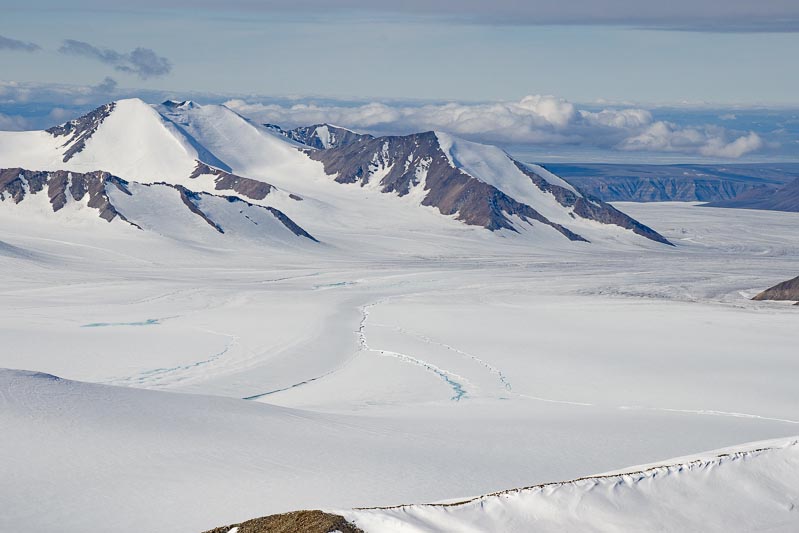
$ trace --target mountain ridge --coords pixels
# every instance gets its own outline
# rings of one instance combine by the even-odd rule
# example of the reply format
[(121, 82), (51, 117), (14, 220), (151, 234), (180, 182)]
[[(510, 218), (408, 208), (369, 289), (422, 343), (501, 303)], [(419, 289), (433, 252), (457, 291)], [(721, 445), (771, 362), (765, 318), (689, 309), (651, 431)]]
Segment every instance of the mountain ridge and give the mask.
[[(108, 103), (83, 116), (42, 132), (0, 132), (0, 158), (8, 167), (53, 172), (105, 172), (132, 183), (178, 185), (187, 199), (187, 191), (239, 197), (262, 207), (272, 207), (308, 235), (302, 222), (313, 221), (320, 232), (320, 222), (336, 211), (338, 219), (357, 216), (360, 199), (345, 188), (335, 191), (323, 183), (355, 184), (378, 193), (410, 198), (415, 206), (436, 208), (437, 212), (469, 226), (481, 227), (493, 232), (529, 233), (547, 240), (550, 229), (571, 242), (624, 239), (624, 231), (661, 244), (671, 244), (666, 238), (606, 203), (583, 194), (544, 168), (520, 163), (498, 148), (461, 140), (444, 133), (431, 132), (377, 138), (330, 125), (317, 125), (288, 130), (260, 125), (223, 106), (171, 100), (153, 106), (135, 98)], [(412, 225), (414, 205), (394, 201), (384, 207)], [(309, 195), (312, 201), (303, 207), (299, 202)], [(325, 225), (323, 233), (335, 230)], [(384, 217), (370, 218), (377, 223)]]

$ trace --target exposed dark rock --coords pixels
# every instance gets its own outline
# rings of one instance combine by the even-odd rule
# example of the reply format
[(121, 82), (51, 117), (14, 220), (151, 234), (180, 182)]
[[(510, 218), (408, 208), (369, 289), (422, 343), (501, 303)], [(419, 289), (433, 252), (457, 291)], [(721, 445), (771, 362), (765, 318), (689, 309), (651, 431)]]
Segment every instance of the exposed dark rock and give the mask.
[(515, 161), (516, 166), (523, 172), (530, 177), (539, 189), (552, 193), (560, 204), (567, 207), (573, 207), (574, 214), (583, 218), (597, 221), (604, 224), (610, 224), (619, 226), (654, 241), (673, 246), (667, 239), (652, 229), (620, 211), (611, 205), (599, 199), (586, 194), (578, 195), (572, 190), (550, 183), (525, 165)]
[(245, 178), (210, 166), (204, 163), (198, 161), (195, 169), (189, 177), (195, 179), (202, 175), (215, 175), (215, 190), (232, 190), (241, 195), (254, 200), (262, 200), (276, 188), (268, 183), (248, 178)]
[[(280, 126), (273, 124), (263, 124), (269, 129), (299, 143), (318, 149), (324, 149), (344, 146), (365, 140), (369, 140), (375, 138), (367, 134), (362, 134), (343, 128), (326, 124), (318, 124), (310, 126), (303, 126), (288, 130), (284, 130)], [(328, 135), (323, 139), (321, 135), (324, 130), (319, 128), (326, 128)]]
[(342, 516), (316, 510), (311, 511), (299, 511), (269, 516), (227, 526), (220, 527), (210, 530), (204, 533), (227, 533), (237, 527), (237, 533), (329, 533), (333, 532), (348, 533), (364, 533), (361, 529), (346, 521)]
[(423, 176), (426, 195), (422, 201), (423, 205), (436, 207), (444, 215), (457, 215), (457, 219), (471, 225), (479, 225), (493, 231), (501, 229), (516, 231), (508, 216), (515, 215), (526, 221), (534, 220), (553, 227), (571, 240), (586, 241), (583, 237), (560, 225), (551, 222), (529, 206), (520, 203), (494, 187), (478, 180), (451, 165), (441, 149), (434, 131), (411, 135), (385, 137), (363, 140), (349, 145), (309, 153), (310, 157), (323, 163), (327, 173), (335, 176), (337, 182), (367, 184), (374, 171), (389, 169), (380, 182), (381, 190), (386, 193), (394, 192), (401, 196), (407, 195), (413, 187), (420, 185)]
[(799, 277), (780, 283), (760, 293), (752, 299), (754, 300), (764, 300), (787, 301), (797, 301), (799, 305)]
[(198, 192), (192, 191), (183, 186), (161, 182), (154, 184), (170, 187), (176, 189), (179, 193), (182, 201), (190, 211), (200, 217), (208, 224), (218, 232), (224, 234), (224, 229), (206, 213), (202, 209), (200, 205), (203, 197), (216, 197), (225, 199), (230, 203), (242, 203), (249, 207), (266, 210), (290, 231), (297, 236), (307, 238), (315, 242), (320, 242), (297, 224), (283, 212), (273, 207), (253, 204), (236, 196), (224, 195), (226, 196), (218, 196), (203, 192)]
[(732, 208), (747, 209), (781, 211), (788, 212), (799, 212), (799, 178), (791, 183), (780, 188), (766, 187), (764, 186), (752, 189), (732, 199), (705, 204), (705, 207)]
[(307, 238), (315, 242), (319, 242), (318, 240), (298, 225), (283, 212), (272, 207), (266, 207), (284, 226), (295, 234), (295, 235)]
[(176, 109), (180, 108), (185, 109), (192, 109), (197, 107), (197, 104), (190, 100), (177, 101), (175, 100), (167, 100), (161, 103), (162, 106), (171, 109)]
[[(19, 203), (31, 194), (47, 194), (54, 213), (65, 207), (70, 197), (76, 201), (81, 201), (88, 198), (87, 205), (97, 210), (100, 217), (109, 222), (118, 218), (140, 229), (138, 225), (127, 219), (112, 203), (107, 192), (107, 187), (113, 187), (127, 195), (131, 195), (128, 182), (106, 172), (99, 171), (84, 173), (65, 171), (34, 171), (17, 168), (0, 169), (0, 200)], [(183, 186), (164, 183), (155, 184), (176, 189), (186, 207), (220, 233), (224, 233), (224, 229), (203, 211), (200, 206), (202, 198), (212, 194), (195, 192)], [(272, 207), (255, 205), (235, 196), (220, 196), (233, 204), (239, 202), (248, 206), (267, 211), (293, 234), (318, 242), (315, 238), (281, 211)]]
[(4, 198), (10, 198), (16, 203), (20, 202), (29, 194), (36, 194), (46, 190), (55, 213), (66, 205), (69, 195), (76, 201), (81, 201), (88, 195), (88, 206), (97, 210), (101, 218), (110, 222), (117, 217), (137, 227), (118, 212), (108, 197), (107, 187), (112, 185), (129, 196), (128, 182), (105, 172), (100, 171), (80, 173), (61, 170), (57, 171), (34, 171), (17, 168), (0, 169), (0, 195)]
[(67, 148), (64, 153), (63, 162), (67, 162), (76, 154), (82, 151), (85, 147), (85, 143), (95, 132), (100, 125), (111, 113), (115, 107), (115, 103), (111, 102), (97, 108), (91, 112), (78, 118), (61, 125), (45, 130), (56, 137), (70, 136), (61, 147)]
[(172, 185), (164, 183), (160, 183), (159, 185), (165, 185), (176, 189), (179, 193), (182, 201), (190, 211), (201, 218), (218, 232), (224, 234), (223, 228), (214, 221), (199, 208), (199, 203), (201, 198), (201, 194), (190, 190), (180, 185)]

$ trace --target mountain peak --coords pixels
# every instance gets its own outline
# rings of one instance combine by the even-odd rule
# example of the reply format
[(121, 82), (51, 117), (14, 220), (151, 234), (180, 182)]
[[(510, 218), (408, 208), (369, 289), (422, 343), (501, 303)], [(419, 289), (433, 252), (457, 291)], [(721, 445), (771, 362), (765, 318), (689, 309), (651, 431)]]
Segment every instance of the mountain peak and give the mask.
[(168, 108), (172, 108), (193, 109), (200, 106), (191, 100), (185, 100), (181, 101), (169, 99), (161, 103), (161, 105)]
[(262, 125), (271, 131), (303, 145), (322, 150), (340, 146), (344, 146), (366, 140), (374, 139), (373, 135), (362, 134), (346, 128), (327, 123), (323, 123), (299, 127), (289, 130), (285, 130), (281, 127), (275, 124), (267, 124)]

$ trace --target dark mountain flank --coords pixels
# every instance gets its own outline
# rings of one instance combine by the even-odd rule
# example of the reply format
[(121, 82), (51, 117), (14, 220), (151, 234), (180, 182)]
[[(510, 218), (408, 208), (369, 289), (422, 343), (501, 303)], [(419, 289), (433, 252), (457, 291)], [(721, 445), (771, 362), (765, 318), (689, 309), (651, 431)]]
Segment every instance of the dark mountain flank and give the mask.
[(254, 200), (262, 200), (276, 188), (272, 185), (265, 182), (239, 176), (197, 161), (197, 165), (189, 178), (195, 179), (202, 175), (211, 175), (215, 176), (215, 190), (232, 190), (241, 195)]
[(88, 197), (87, 205), (97, 210), (101, 218), (110, 222), (117, 217), (130, 223), (116, 208), (109, 199), (106, 188), (111, 186), (130, 196), (127, 182), (106, 172), (98, 171), (86, 173), (80, 173), (65, 171), (34, 171), (17, 168), (0, 169), (0, 198), (3, 202), (8, 199), (18, 204), (31, 194), (45, 192), (48, 196), (54, 212), (61, 210), (69, 200), (81, 201)]
[(790, 212), (799, 212), (799, 179), (796, 180), (783, 187), (778, 188), (762, 187), (750, 190), (732, 199), (705, 204), (706, 207), (733, 208), (745, 209), (766, 210)]
[(115, 102), (111, 102), (97, 108), (91, 112), (78, 118), (55, 127), (45, 130), (56, 137), (66, 136), (68, 138), (62, 146), (66, 150), (62, 161), (67, 162), (76, 154), (80, 152), (84, 149), (86, 141), (94, 134), (100, 125), (111, 113), (115, 107)]
[(799, 306), (799, 277), (778, 284), (762, 292), (753, 298), (753, 300), (797, 301)]
[(165, 183), (158, 183), (154, 185), (161, 185), (175, 189), (179, 192), (182, 202), (191, 212), (200, 217), (213, 228), (218, 232), (224, 234), (224, 228), (212, 219), (202, 208), (201, 203), (204, 198), (219, 197), (224, 199), (229, 203), (265, 211), (269, 213), (285, 227), (295, 235), (309, 239), (315, 242), (320, 242), (297, 224), (283, 212), (270, 206), (262, 206), (250, 203), (236, 196), (218, 196), (203, 192), (195, 192), (190, 190), (183, 186)]
[[(552, 222), (532, 207), (513, 198), (494, 186), (473, 176), (453, 165), (442, 149), (437, 135), (432, 131), (418, 134), (362, 139), (351, 144), (310, 152), (310, 157), (323, 163), (326, 173), (334, 176), (337, 182), (377, 186), (381, 192), (405, 196), (416, 190), (423, 196), (420, 204), (435, 207), (444, 215), (452, 215), (467, 224), (481, 226), (493, 231), (504, 229), (518, 232), (510, 217), (515, 215), (525, 222), (535, 221), (550, 226), (569, 239), (575, 241), (587, 241), (583, 237), (562, 224)], [(532, 184), (544, 193), (552, 194), (564, 210), (571, 210), (571, 218), (577, 216), (608, 224), (615, 224), (631, 230), (640, 235), (661, 243), (670, 244), (664, 237), (600, 200), (579, 195), (569, 189), (551, 183), (519, 162), (513, 161), (517, 168), (531, 180)]]
[[(181, 185), (165, 183), (140, 184), (123, 180), (106, 172), (99, 171), (82, 173), (61, 170), (57, 171), (34, 171), (18, 168), (0, 169), (0, 201), (11, 201), (17, 204), (25, 200), (28, 196), (38, 194), (47, 194), (54, 213), (64, 208), (71, 201), (86, 201), (87, 206), (97, 210), (99, 217), (109, 222), (118, 218), (140, 229), (141, 227), (124, 216), (118, 205), (114, 205), (108, 194), (109, 188), (113, 187), (136, 201), (137, 195), (133, 191), (137, 190), (133, 185), (148, 187), (161, 186), (176, 190), (179, 194), (182, 202), (189, 211), (200, 217), (219, 233), (225, 233), (225, 229), (203, 210), (202, 203), (204, 199), (221, 198), (231, 205), (231, 211), (246, 217), (241, 211), (245, 207), (267, 213), (295, 235), (315, 242), (319, 242), (283, 212), (273, 207), (253, 204), (235, 195), (216, 195), (204, 192), (195, 192)], [(258, 184), (271, 188), (272, 186), (219, 171), (222, 175), (216, 186), (232, 179), (231, 190), (237, 185), (255, 195), (265, 189), (255, 189), (255, 193), (249, 187)]]

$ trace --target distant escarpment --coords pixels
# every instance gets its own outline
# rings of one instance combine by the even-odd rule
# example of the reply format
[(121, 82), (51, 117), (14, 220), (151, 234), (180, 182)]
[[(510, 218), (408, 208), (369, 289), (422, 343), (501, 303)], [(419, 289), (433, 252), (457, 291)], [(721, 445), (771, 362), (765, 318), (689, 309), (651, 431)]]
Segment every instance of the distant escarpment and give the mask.
[(799, 212), (799, 179), (798, 179), (781, 188), (761, 187), (750, 190), (732, 199), (708, 203), (705, 207), (731, 208), (765, 210), (791, 212)]
[(694, 202), (719, 202), (743, 197), (753, 191), (759, 195), (774, 191), (799, 177), (799, 164), (729, 165), (649, 165), (627, 164), (546, 164), (548, 169), (559, 175), (584, 192), (608, 202), (626, 201), (635, 202), (656, 202), (671, 201)]

